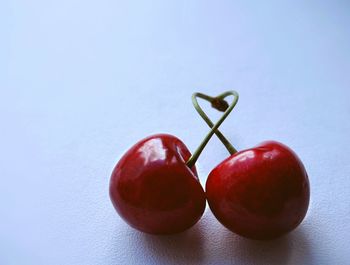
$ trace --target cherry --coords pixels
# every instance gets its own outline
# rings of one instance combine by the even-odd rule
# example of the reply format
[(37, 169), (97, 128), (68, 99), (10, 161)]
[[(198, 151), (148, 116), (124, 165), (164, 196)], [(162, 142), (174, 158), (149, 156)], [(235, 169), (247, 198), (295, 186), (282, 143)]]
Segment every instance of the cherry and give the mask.
[(233, 102), (230, 106), (226, 106), (226, 111), (222, 117), (213, 127), (193, 155), (190, 152), (183, 142), (174, 136), (166, 134), (159, 134), (148, 137), (138, 142), (125, 153), (113, 170), (110, 182), (110, 197), (116, 210), (123, 219), (131, 226), (143, 232), (154, 234), (170, 234), (183, 231), (194, 225), (200, 218), (204, 211), (206, 203), (205, 193), (199, 181), (195, 165), (196, 161), (211, 137), (233, 108), (236, 102)]
[[(230, 230), (244, 237), (255, 239), (271, 239), (282, 235), (296, 228), (305, 217), (309, 204), (310, 190), (308, 176), (302, 162), (292, 150), (284, 145), (275, 141), (264, 142), (253, 148), (237, 152), (224, 136), (217, 129), (216, 134), (226, 147), (231, 155), (211, 171), (206, 182), (206, 195), (210, 209), (219, 221)], [(218, 105), (217, 98), (223, 100), (230, 93), (224, 93), (215, 99), (199, 93), (195, 93), (192, 98), (195, 108), (209, 126), (214, 126), (198, 104), (196, 96), (209, 101), (214, 105)], [(221, 102), (219, 106), (225, 106)]]
[(206, 182), (206, 194), (210, 209), (221, 223), (232, 231), (242, 236), (254, 239), (271, 239), (282, 235), (292, 230), (299, 225), (304, 218), (308, 208), (310, 192), (308, 177), (303, 164), (294, 152), (283, 144), (273, 141), (269, 141), (261, 144), (256, 147), (235, 153), (229, 157), (212, 170)]
[(189, 151), (182, 141), (171, 135), (163, 134), (159, 134), (145, 138), (133, 146), (122, 158), (116, 166), (112, 174), (110, 184), (110, 196), (114, 206), (117, 211), (129, 225), (144, 232), (155, 234), (167, 234), (180, 232), (190, 227), (196, 223), (204, 212), (205, 206), (205, 195), (202, 187), (199, 182), (195, 166), (190, 168), (185, 164), (191, 155)]

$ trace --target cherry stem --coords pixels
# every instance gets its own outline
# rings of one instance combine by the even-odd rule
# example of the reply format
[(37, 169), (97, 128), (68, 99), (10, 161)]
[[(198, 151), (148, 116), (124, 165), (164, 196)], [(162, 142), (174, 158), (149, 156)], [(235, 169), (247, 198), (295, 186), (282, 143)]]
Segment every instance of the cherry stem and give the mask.
[[(227, 117), (233, 109), (237, 103), (239, 96), (236, 91), (228, 91), (221, 94), (216, 97), (211, 97), (207, 95), (200, 93), (194, 93), (192, 96), (192, 102), (196, 110), (209, 126), (211, 129), (199, 146), (187, 162), (187, 166), (191, 168), (195, 164), (203, 150), (213, 135), (215, 133), (225, 146), (230, 153), (233, 154), (237, 152), (237, 151), (224, 136), (218, 129), (222, 123)], [(214, 124), (212, 122), (199, 105), (197, 99), (197, 97), (201, 98), (208, 101), (212, 104), (212, 107), (220, 111), (224, 112), (221, 118)], [(231, 95), (235, 97), (230, 105), (223, 99), (226, 97)]]
[[(229, 107), (229, 105), (225, 99), (224, 98), (229, 95), (232, 95), (226, 92), (216, 97), (211, 97), (201, 93), (194, 93), (192, 96), (192, 103), (196, 110), (203, 119), (208, 125), (211, 129), (214, 125), (213, 123), (199, 105), (197, 99), (197, 98), (201, 98), (206, 100), (210, 102), (213, 108), (214, 108), (222, 112), (226, 111)], [(232, 154), (233, 154), (237, 152), (237, 151), (221, 132), (218, 129), (214, 132), (220, 140), (224, 145), (231, 155)], [(237, 96), (238, 98), (238, 93)]]

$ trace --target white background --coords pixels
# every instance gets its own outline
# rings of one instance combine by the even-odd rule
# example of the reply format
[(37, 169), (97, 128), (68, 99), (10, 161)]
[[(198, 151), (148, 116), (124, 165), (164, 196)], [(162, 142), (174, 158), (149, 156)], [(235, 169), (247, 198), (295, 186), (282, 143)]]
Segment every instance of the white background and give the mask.
[[(49, 1), (2, 0), (0, 4), (0, 198), (0, 264), (70, 264), (257, 264), (350, 264), (350, 139), (350, 6), (348, 1), (118, 1), (105, 0), (97, 1), (70, 0)], [(234, 111), (220, 129), (240, 151), (269, 139), (281, 141), (296, 151), (306, 166), (311, 184), (311, 204), (306, 218), (299, 228), (287, 236), (270, 242), (250, 241), (234, 235), (217, 222), (208, 208), (199, 223), (185, 233), (167, 237), (160, 237), (143, 234), (128, 227), (115, 212), (109, 200), (108, 185), (110, 174), (119, 157), (135, 142), (153, 133), (166, 132), (179, 136), (193, 152), (208, 130), (191, 105), (190, 96), (195, 90), (215, 95), (229, 89), (236, 89), (241, 97)], [(213, 138), (198, 162), (201, 183), (205, 185), (206, 175), (229, 154), (218, 140)], [(219, 114), (206, 108), (214, 120)]]

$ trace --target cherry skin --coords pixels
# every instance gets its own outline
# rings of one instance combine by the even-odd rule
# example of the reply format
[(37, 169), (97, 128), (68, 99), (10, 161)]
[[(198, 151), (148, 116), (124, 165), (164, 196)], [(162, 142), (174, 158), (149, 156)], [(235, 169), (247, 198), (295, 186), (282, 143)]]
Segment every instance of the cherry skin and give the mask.
[(129, 149), (120, 160), (114, 168), (110, 181), (110, 197), (116, 210), (123, 219), (131, 226), (143, 232), (154, 234), (169, 234), (181, 232), (193, 226), (200, 218), (204, 211), (206, 203), (205, 194), (198, 178), (195, 166), (190, 169), (185, 162), (190, 158), (191, 154), (182, 141), (171, 135), (163, 134), (159, 134), (148, 137), (142, 140)]
[(242, 236), (253, 239), (271, 239), (282, 235), (296, 228), (301, 222), (305, 216), (309, 205), (310, 190), (308, 176), (302, 163), (295, 153), (285, 145), (274, 141), (269, 141), (260, 144), (256, 147), (235, 153), (229, 157), (212, 170), (206, 182), (206, 193), (209, 206), (216, 217), (222, 224), (230, 230)]

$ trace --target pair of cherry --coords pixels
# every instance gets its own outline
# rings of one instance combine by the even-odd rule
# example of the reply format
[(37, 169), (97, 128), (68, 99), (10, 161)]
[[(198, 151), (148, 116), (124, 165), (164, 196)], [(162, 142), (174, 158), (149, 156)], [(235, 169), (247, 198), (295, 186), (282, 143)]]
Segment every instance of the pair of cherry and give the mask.
[[(242, 236), (254, 239), (271, 239), (282, 235), (292, 230), (300, 224), (306, 214), (309, 202), (310, 191), (308, 177), (303, 164), (294, 152), (283, 144), (273, 141), (264, 142), (255, 147), (238, 152), (233, 147), (218, 129), (221, 124), (232, 110), (238, 101), (238, 94), (234, 91), (228, 91), (216, 97), (212, 97), (199, 93), (193, 95), (192, 100), (195, 108), (211, 129), (208, 134), (193, 155), (181, 140), (171, 135), (163, 134), (154, 135), (146, 138), (137, 143), (127, 151), (114, 168), (110, 182), (110, 197), (115, 208), (122, 218), (131, 226), (143, 232), (154, 234), (171, 234), (183, 231), (194, 225), (201, 217), (205, 209), (206, 200), (213, 213), (220, 222), (230, 230)], [(207, 179), (205, 193), (199, 181), (195, 165), (199, 156), (214, 133), (218, 136), (231, 155), (212, 170)], [(214, 108), (224, 113), (215, 126), (198, 105), (197, 97), (208, 100)], [(225, 99), (229, 95), (234, 96), (233, 102), (229, 105)]]

